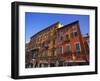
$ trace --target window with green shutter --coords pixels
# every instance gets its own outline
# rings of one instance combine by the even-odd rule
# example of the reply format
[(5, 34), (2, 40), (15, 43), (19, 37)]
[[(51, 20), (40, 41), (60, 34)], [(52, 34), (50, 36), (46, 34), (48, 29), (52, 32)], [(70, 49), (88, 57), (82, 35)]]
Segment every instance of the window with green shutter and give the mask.
[(89, 50), (89, 42), (87, 42), (87, 47)]
[(78, 36), (78, 32), (74, 31), (76, 32), (73, 32), (74, 36)]
[(66, 36), (66, 40), (70, 40), (70, 35), (67, 34)]
[(69, 43), (67, 46), (66, 44), (66, 52), (71, 52), (71, 47)]
[(75, 46), (76, 46), (76, 50), (77, 52), (81, 52), (81, 48), (79, 43), (76, 43)]

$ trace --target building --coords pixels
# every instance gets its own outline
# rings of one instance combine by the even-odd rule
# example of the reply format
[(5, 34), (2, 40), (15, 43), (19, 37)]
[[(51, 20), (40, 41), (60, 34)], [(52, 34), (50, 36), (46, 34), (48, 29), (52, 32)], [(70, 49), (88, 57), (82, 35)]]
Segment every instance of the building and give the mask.
[(89, 61), (89, 46), (90, 42), (89, 39), (89, 35), (87, 33), (84, 37), (83, 35), (83, 42), (85, 46), (85, 53), (88, 55), (86, 56), (88, 63)]
[(29, 43), (26, 43), (25, 46), (25, 67), (28, 68), (29, 67), (33, 67), (33, 66), (32, 62), (31, 62), (33, 58), (32, 59), (32, 54), (30, 52), (29, 47), (28, 49)]
[(81, 33), (80, 28), (79, 21), (74, 21), (76, 22), (69, 23), (71, 24), (63, 25), (59, 22), (56, 23), (44, 29), (32, 36), (30, 41), (28, 45), (29, 53), (32, 57), (31, 59), (30, 57), (30, 63), (34, 64), (33, 65), (33, 67), (49, 67), (64, 66), (81, 65), (85, 65), (89, 64), (89, 36), (85, 36), (85, 38)]

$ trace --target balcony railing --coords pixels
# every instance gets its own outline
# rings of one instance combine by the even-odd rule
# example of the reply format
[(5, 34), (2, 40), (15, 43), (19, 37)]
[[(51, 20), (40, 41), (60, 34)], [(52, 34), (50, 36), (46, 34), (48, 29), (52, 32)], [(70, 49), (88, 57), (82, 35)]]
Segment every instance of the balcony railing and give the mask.
[(62, 60), (67, 59), (73, 59), (74, 56), (76, 60), (80, 60), (83, 59), (88, 60), (89, 58), (89, 54), (85, 54), (84, 52), (76, 53), (78, 52), (68, 52), (70, 53), (67, 52), (65, 53), (60, 55), (52, 56), (40, 56), (34, 57), (34, 59), (39, 60), (54, 60), (55, 61), (59, 59), (64, 59)]

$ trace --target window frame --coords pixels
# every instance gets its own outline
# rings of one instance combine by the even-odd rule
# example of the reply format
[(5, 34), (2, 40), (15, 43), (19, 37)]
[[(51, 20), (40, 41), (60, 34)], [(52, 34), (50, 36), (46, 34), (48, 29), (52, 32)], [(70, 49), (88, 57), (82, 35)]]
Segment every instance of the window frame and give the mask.
[[(81, 47), (80, 42), (76, 42), (74, 43), (75, 45), (76, 52), (80, 53), (81, 51)], [(80, 51), (77, 50), (76, 45), (77, 44), (79, 44), (80, 50)]]
[[(74, 37), (77, 37), (78, 36), (78, 31), (74, 31), (73, 33)], [(75, 34), (76, 32), (77, 34), (77, 35)]]
[[(66, 44), (66, 53), (68, 53), (72, 52), (72, 48), (70, 44)], [(70, 48), (70, 51), (67, 50), (67, 46), (71, 47)]]

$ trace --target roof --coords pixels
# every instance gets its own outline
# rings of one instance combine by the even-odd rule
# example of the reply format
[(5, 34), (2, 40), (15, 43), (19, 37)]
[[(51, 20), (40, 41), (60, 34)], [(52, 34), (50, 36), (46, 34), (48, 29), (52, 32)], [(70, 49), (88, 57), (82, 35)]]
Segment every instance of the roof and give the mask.
[[(31, 39), (35, 37), (42, 32), (50, 28), (51, 28), (60, 23), (61, 22), (57, 22), (53, 24), (40, 31), (31, 37)], [(57, 30), (62, 29), (66, 27), (69, 27), (70, 26), (78, 23), (79, 21), (78, 20), (76, 21), (71, 23), (63, 26), (64, 27), (62, 27)]]
[(78, 23), (80, 21), (76, 20), (78, 21), (75, 21), (69, 24), (65, 25), (62, 27), (57, 30), (60, 30), (64, 28), (69, 27), (73, 25)]
[(36, 33), (36, 34), (31, 37), (31, 39), (38, 35), (40, 33), (50, 28), (51, 28), (60, 23), (61, 22), (57, 22), (53, 24), (40, 31)]

